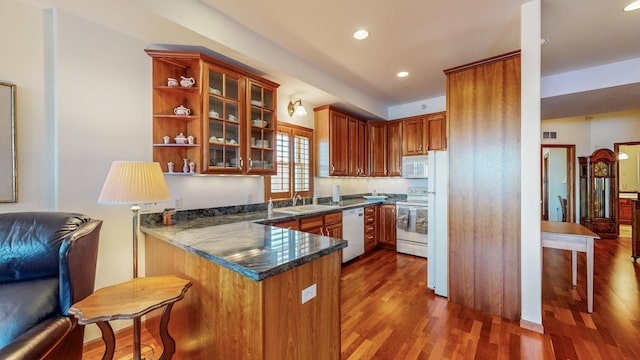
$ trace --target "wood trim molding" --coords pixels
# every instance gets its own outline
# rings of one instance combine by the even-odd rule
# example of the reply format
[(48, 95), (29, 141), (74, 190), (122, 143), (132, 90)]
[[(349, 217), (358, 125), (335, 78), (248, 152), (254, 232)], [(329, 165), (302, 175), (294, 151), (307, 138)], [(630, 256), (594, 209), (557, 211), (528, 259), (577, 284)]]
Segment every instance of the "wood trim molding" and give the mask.
[(470, 63), (451, 68), (442, 71), (447, 75), (457, 72), (466, 70), (472, 68), (497, 62), (505, 60), (513, 57), (520, 56), (521, 50), (517, 50), (492, 57)]

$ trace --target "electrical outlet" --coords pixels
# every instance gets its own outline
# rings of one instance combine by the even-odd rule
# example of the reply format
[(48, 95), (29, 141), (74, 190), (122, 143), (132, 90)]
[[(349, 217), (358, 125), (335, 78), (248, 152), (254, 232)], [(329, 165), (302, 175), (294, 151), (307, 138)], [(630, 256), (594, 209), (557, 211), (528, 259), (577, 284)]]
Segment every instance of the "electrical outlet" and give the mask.
[(316, 284), (314, 284), (302, 290), (301, 299), (301, 303), (303, 304), (316, 297), (316, 288), (317, 290)]
[(253, 194), (251, 193), (246, 193), (246, 202), (247, 204), (251, 204), (253, 201)]

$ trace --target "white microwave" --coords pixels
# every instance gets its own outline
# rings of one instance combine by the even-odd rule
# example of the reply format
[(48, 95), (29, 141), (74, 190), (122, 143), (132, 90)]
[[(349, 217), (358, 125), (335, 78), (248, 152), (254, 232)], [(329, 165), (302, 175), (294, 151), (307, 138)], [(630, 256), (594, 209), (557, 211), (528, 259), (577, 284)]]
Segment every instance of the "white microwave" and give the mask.
[(428, 178), (428, 155), (421, 155), (419, 156), (404, 156), (402, 159), (402, 178)]

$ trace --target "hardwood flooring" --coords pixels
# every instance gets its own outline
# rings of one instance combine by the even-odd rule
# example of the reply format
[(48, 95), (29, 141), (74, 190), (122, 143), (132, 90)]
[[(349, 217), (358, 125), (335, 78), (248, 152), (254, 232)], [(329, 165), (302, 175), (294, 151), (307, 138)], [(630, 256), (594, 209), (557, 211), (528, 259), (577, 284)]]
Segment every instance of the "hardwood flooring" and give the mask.
[[(594, 267), (594, 312), (590, 315), (586, 310), (586, 287), (585, 258), (583, 254), (578, 255), (578, 286), (572, 288), (570, 276), (570, 252), (545, 248), (543, 255), (543, 323), (546, 334), (539, 334), (519, 327), (518, 323), (449, 302), (426, 288), (426, 260), (385, 250), (380, 250), (344, 266), (341, 279), (342, 359), (587, 359), (640, 359), (640, 263), (634, 265), (630, 256), (630, 238), (620, 238), (616, 240), (597, 240)], [(117, 333), (119, 349), (115, 359), (131, 358), (130, 350), (131, 338), (130, 331)], [(98, 341), (85, 345), (84, 359), (100, 359), (102, 352)], [(142, 342), (149, 345), (143, 349), (149, 357), (153, 347), (156, 358), (162, 351), (147, 332), (143, 331)]]

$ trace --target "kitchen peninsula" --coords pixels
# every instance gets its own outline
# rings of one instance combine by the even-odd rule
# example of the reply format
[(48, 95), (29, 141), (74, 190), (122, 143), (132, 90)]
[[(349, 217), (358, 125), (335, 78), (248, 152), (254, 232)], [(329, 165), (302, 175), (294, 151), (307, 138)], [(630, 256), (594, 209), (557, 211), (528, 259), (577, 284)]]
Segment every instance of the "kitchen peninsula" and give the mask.
[[(348, 244), (342, 240), (251, 222), (251, 214), (247, 214), (249, 221), (240, 221), (241, 215), (229, 215), (231, 220), (221, 221), (219, 216), (185, 221), (173, 226), (151, 225), (142, 227), (146, 241), (146, 276), (173, 274), (193, 281), (192, 289), (179, 304), (174, 307), (168, 331), (176, 340), (176, 359), (338, 359), (340, 355), (340, 303), (339, 294), (341, 251)], [(147, 327), (152, 334), (159, 319), (159, 314), (147, 318)], [(281, 216), (268, 217), (265, 221), (286, 218)]]

